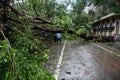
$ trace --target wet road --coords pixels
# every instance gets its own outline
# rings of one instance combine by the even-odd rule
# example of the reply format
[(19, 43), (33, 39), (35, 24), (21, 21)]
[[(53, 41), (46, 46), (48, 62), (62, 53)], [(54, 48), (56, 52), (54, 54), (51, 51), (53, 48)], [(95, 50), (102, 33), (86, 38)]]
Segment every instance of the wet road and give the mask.
[[(82, 44), (76, 41), (77, 42), (68, 42), (67, 40), (67, 43), (63, 53), (64, 53), (63, 55), (61, 64), (58, 65), (61, 66), (57, 69), (59, 69), (58, 77), (57, 75), (58, 79), (56, 80), (120, 80), (120, 57), (117, 56), (111, 53), (105, 48), (105, 50), (100, 47), (97, 46), (90, 43), (91, 44)], [(57, 55), (61, 56), (58, 54), (57, 54)], [(53, 68), (56, 69), (58, 68)]]

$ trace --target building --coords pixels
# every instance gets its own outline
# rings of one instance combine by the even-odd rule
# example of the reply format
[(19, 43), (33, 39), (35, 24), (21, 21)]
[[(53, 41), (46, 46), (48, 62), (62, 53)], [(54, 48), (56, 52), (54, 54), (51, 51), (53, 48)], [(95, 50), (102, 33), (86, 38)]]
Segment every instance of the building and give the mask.
[(113, 13), (111, 14), (110, 14), (101, 18), (101, 19), (95, 21), (92, 25), (92, 34), (97, 37), (99, 36), (103, 38), (104, 39), (119, 40), (120, 38), (120, 15)]

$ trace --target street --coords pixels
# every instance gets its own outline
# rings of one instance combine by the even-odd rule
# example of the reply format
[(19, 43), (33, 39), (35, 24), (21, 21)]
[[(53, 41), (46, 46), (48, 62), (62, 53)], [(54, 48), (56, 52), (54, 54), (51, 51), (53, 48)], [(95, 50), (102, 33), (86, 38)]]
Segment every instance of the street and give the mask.
[[(100, 45), (94, 43), (90, 43), (82, 44), (78, 42), (80, 41), (66, 41), (66, 44), (64, 44), (64, 50), (62, 49), (60, 50), (63, 50), (62, 56), (59, 54), (55, 54), (53, 55), (58, 55), (62, 58), (55, 58), (58, 59), (56, 62), (57, 67), (52, 70), (51, 73), (52, 71), (54, 75), (57, 80), (120, 80), (120, 57), (116, 55), (115, 54), (112, 50), (106, 48)], [(56, 48), (62, 46), (60, 45), (56, 45)], [(48, 67), (54, 67), (56, 66), (51, 64), (52, 65)], [(54, 58), (53, 58), (51, 59), (56, 59)]]

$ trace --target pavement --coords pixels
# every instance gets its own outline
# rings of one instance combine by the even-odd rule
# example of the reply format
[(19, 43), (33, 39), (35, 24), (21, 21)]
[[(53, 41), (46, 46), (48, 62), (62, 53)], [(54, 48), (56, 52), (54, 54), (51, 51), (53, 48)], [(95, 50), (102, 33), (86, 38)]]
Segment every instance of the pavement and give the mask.
[[(63, 43), (63, 45), (54, 45), (51, 47), (52, 51), (52, 57), (50, 57), (50, 59), (47, 63), (47, 65), (46, 65), (48, 69), (53, 75), (57, 75), (56, 78), (57, 76), (56, 80), (120, 80), (120, 57), (114, 54), (114, 52), (110, 50), (103, 46), (96, 44), (95, 45), (92, 43), (86, 43), (78, 41), (66, 41), (66, 44)], [(63, 50), (63, 46), (64, 44), (64, 48)], [(62, 52), (62, 57), (61, 55)], [(57, 74), (56, 72), (57, 70)]]

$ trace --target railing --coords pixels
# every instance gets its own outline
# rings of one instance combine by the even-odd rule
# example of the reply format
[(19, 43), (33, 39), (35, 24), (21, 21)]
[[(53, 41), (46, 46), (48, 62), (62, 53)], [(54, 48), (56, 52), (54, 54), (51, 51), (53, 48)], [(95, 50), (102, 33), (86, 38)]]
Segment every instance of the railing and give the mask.
[(107, 27), (103, 27), (103, 31), (107, 31)]
[(111, 30), (111, 31), (115, 29), (115, 27), (113, 26), (108, 26), (110, 27), (105, 27), (93, 28), (94, 31), (104, 31)]
[(106, 28), (108, 29), (106, 30), (114, 30), (114, 26), (110, 26)]

